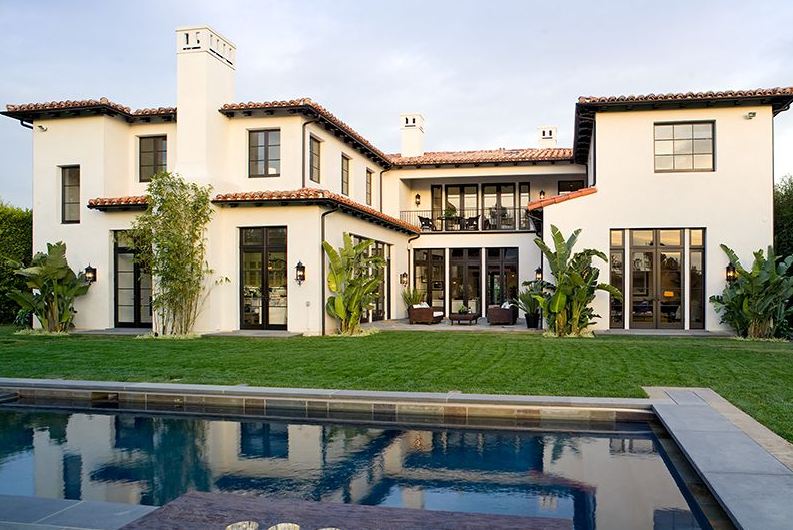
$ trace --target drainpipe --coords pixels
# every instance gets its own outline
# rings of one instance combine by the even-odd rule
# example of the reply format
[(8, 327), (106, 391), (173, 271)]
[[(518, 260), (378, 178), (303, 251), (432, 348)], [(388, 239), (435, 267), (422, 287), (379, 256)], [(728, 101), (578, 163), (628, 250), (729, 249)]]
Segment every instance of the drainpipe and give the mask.
[(339, 206), (334, 206), (333, 208), (321, 214), (321, 240), (320, 244), (321, 258), (321, 275), (320, 279), (321, 299), (321, 322), (322, 336), (324, 336), (326, 332), (325, 311), (326, 300), (325, 285), (325, 266), (324, 249), (321, 243), (325, 241), (325, 218), (326, 216), (339, 210)]
[(380, 171), (379, 176), (379, 210), (382, 214), (383, 210), (382, 204), (383, 178), (383, 174), (385, 170), (386, 169)]
[[(408, 266), (406, 271), (408, 275), (408, 288), (410, 285), (411, 273), (410, 252), (410, 248), (407, 248), (406, 253), (407, 251), (407, 262)], [(418, 239), (422, 234), (418, 234), (408, 239), (407, 246), (410, 247), (410, 243), (414, 240)]]
[(24, 120), (20, 119), (19, 121), (20, 125), (24, 127), (32, 130), (33, 128), (33, 127), (32, 123), (26, 123)]
[(306, 188), (306, 126), (310, 124), (318, 121), (318, 119), (314, 119), (306, 121), (302, 124), (302, 183), (301, 188)]

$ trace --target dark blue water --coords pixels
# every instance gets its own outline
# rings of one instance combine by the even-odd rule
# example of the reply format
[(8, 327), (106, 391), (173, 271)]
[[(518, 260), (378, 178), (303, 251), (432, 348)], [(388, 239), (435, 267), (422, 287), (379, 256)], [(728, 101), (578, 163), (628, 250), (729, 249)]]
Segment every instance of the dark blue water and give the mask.
[(568, 519), (577, 530), (600, 528), (662, 529), (699, 527), (688, 504), (659, 451), (659, 444), (647, 425), (633, 424), (597, 432), (537, 432), (486, 430), (460, 430), (426, 427), (399, 428), (342, 424), (314, 424), (301, 420), (291, 422), (225, 421), (192, 417), (147, 416), (120, 412), (77, 413), (0, 409), (0, 494), (24, 495), (162, 505), (191, 489), (289, 497), (323, 501)]

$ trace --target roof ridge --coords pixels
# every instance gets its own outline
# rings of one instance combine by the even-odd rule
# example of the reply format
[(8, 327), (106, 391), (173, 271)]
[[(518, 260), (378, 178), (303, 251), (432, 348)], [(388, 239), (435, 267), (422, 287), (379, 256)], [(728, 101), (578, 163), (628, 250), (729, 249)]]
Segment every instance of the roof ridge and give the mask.
[(677, 100), (700, 99), (713, 99), (743, 97), (793, 95), (793, 86), (779, 86), (768, 88), (742, 89), (736, 90), (669, 92), (665, 92), (630, 95), (598, 96), (579, 96), (578, 103), (582, 104), (599, 103), (612, 103), (639, 101)]

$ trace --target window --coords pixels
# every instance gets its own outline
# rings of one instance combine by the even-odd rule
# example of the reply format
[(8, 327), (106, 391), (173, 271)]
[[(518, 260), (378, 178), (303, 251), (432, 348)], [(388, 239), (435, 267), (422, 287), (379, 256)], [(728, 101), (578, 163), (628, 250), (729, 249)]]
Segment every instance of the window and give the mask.
[(341, 193), (344, 195), (349, 195), (349, 182), (350, 160), (347, 156), (343, 155), (341, 157)]
[(558, 183), (558, 194), (560, 195), (576, 191), (581, 189), (585, 187), (585, 184), (583, 180), (559, 180)]
[(164, 135), (159, 136), (139, 137), (139, 182), (150, 182), (153, 175), (159, 172), (166, 170), (167, 154), (167, 137)]
[(705, 250), (704, 246), (705, 234), (705, 229), (689, 229), (689, 264), (690, 269), (689, 286), (690, 312), (689, 310), (689, 329), (704, 329), (705, 307), (706, 307), (705, 294)]
[(249, 131), (249, 178), (270, 177), (276, 177), (280, 175), (280, 130), (259, 130), (259, 131)]
[[(625, 275), (624, 260), (624, 230), (610, 230), (610, 284), (623, 294), (625, 293), (624, 286)], [(623, 300), (610, 295), (610, 318), (609, 323), (611, 329), (624, 329), (624, 305)]]
[(654, 128), (654, 166), (656, 172), (707, 171), (714, 171), (714, 122), (689, 122), (687, 123), (655, 123)]
[(312, 136), (310, 139), (309, 149), (310, 165), (310, 180), (319, 183), (320, 181), (320, 141), (316, 138)]
[(80, 166), (61, 167), (62, 185), (62, 213), (62, 223), (79, 223), (80, 219)]
[(372, 206), (372, 183), (373, 173), (370, 169), (366, 169), (366, 204)]

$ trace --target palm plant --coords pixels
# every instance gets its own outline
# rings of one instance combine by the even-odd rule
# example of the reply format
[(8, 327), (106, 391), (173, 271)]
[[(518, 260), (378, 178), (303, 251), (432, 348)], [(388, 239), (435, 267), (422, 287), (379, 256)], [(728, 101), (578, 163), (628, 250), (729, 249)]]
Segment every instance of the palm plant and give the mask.
[(403, 290), (401, 295), (403, 302), (408, 309), (414, 305), (421, 303), (425, 298), (425, 292), (417, 288), (407, 288)]
[(533, 295), (543, 310), (551, 332), (558, 336), (572, 335), (581, 336), (592, 323), (593, 319), (599, 317), (590, 305), (599, 289), (621, 299), (622, 295), (617, 289), (610, 285), (598, 282), (599, 269), (592, 266), (593, 258), (597, 257), (607, 262), (607, 256), (601, 251), (594, 249), (585, 249), (579, 252), (572, 252), (582, 229), (577, 229), (566, 240), (558, 228), (552, 224), (550, 231), (555, 249), (551, 249), (540, 237), (535, 238), (535, 243), (544, 254), (556, 283), (544, 282), (544, 293)]
[(789, 315), (793, 314), (793, 309), (787, 304), (793, 295), (793, 277), (788, 275), (793, 263), (793, 256), (789, 256), (783, 260), (778, 259), (772, 247), (768, 246), (767, 257), (761, 249), (753, 253), (754, 259), (751, 270), (744, 270), (736, 253), (723, 243), (721, 247), (735, 268), (736, 280), (727, 285), (721, 295), (710, 296), (710, 300), (721, 317), (721, 322), (730, 325), (739, 336), (753, 338), (770, 338), (782, 335)]
[(76, 298), (87, 293), (90, 285), (86, 280), (83, 273), (75, 274), (68, 265), (65, 242), (47, 244), (47, 253), (38, 252), (33, 258), (29, 267), (23, 267), (21, 263), (10, 261), (11, 266), (17, 268), (14, 273), (24, 279), (26, 285), (30, 290), (23, 291), (16, 289), (8, 293), (8, 297), (17, 302), (23, 310), (28, 310), (38, 319), (44, 329), (49, 332), (66, 332), (72, 327), (76, 311), (73, 304)]
[(355, 244), (348, 233), (343, 234), (344, 245), (337, 249), (324, 240), (323, 247), (328, 257), (329, 269), (327, 280), (328, 289), (333, 293), (327, 300), (325, 308), (328, 314), (336, 319), (339, 333), (347, 335), (354, 335), (360, 332), (360, 321), (365, 311), (372, 308), (378, 295), (385, 261), (380, 255), (370, 255), (368, 249), (375, 243), (368, 239)]

